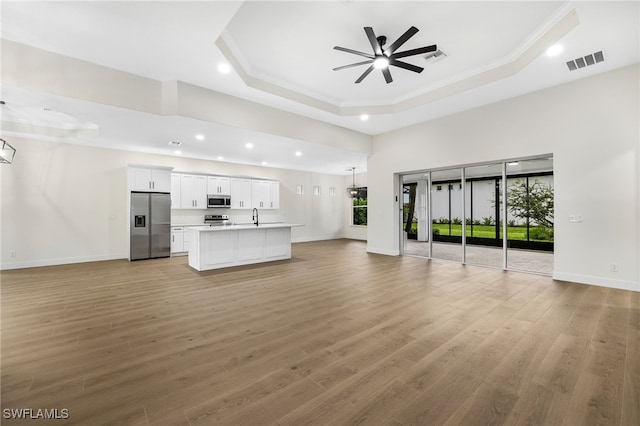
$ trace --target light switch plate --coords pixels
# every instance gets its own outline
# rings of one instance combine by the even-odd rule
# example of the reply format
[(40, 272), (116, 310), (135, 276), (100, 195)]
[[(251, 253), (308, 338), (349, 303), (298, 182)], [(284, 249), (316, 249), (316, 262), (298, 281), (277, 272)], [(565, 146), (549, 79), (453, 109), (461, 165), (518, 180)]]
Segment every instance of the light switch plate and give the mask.
[(574, 214), (569, 216), (569, 222), (575, 223), (582, 222), (582, 216), (580, 215), (576, 215)]

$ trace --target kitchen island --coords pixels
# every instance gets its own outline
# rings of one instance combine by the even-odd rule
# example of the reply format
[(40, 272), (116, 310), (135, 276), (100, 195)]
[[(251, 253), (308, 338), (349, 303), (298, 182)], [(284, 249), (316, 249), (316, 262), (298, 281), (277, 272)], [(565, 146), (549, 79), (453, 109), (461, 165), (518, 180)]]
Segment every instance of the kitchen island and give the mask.
[(291, 228), (299, 225), (280, 223), (266, 223), (261, 225), (249, 224), (212, 226), (206, 225), (187, 228), (190, 235), (190, 244), (188, 254), (188, 265), (199, 271), (287, 259), (291, 259)]

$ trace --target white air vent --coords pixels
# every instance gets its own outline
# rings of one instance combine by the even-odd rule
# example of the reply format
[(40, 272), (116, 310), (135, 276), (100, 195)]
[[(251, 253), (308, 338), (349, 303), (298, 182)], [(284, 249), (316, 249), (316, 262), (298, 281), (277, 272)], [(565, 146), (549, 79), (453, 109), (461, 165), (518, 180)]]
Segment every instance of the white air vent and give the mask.
[(173, 146), (177, 147), (181, 145), (181, 142), (177, 141), (170, 141), (168, 144), (172, 146)]
[(594, 65), (595, 63), (604, 62), (603, 51), (599, 51), (567, 62), (566, 63), (570, 71), (574, 71), (578, 69), (584, 68), (587, 66)]
[(439, 61), (443, 59), (447, 56), (448, 56), (445, 52), (439, 49), (434, 52), (428, 53), (428, 54), (424, 56), (425, 60), (429, 63), (434, 63)]

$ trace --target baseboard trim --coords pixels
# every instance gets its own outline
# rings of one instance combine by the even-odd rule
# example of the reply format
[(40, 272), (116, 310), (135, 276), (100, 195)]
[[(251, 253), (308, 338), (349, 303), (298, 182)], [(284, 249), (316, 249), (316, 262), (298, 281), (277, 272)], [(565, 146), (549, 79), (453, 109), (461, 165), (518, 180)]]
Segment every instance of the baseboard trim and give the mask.
[(621, 280), (591, 276), (558, 272), (553, 272), (553, 278), (557, 280), (567, 281), (610, 288), (640, 292), (640, 282)]
[(8, 270), (30, 268), (39, 267), (54, 266), (68, 264), (81, 263), (99, 261), (125, 259), (129, 258), (127, 253), (123, 253), (121, 254), (114, 254), (94, 256), (88, 256), (68, 258), (50, 259), (25, 261), (10, 263), (4, 263), (0, 265), (0, 270)]
[(399, 250), (391, 250), (378, 248), (367, 246), (367, 251), (368, 253), (385, 255), (394, 256), (399, 256), (400, 254)]
[(292, 238), (292, 243), (301, 243), (306, 242), (321, 241), (332, 240), (341, 239), (344, 237), (340, 236), (333, 235), (331, 236), (317, 236), (309, 238)]

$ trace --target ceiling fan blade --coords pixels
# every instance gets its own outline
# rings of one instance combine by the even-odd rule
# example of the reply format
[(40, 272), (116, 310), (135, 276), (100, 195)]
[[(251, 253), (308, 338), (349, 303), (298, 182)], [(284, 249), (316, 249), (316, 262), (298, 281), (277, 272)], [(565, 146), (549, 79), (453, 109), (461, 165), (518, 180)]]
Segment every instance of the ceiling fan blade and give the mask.
[(388, 67), (382, 69), (382, 72), (385, 78), (387, 84), (391, 83), (393, 81), (390, 71)]
[(402, 35), (386, 49), (384, 51), (385, 56), (390, 56), (398, 48), (405, 43), (405, 42), (419, 31), (416, 27), (412, 26)]
[(368, 61), (364, 61), (347, 65), (342, 66), (334, 68), (332, 69), (335, 71), (362, 65), (366, 64), (370, 64), (374, 61), (372, 60), (366, 60)]
[(356, 84), (361, 82), (374, 68), (374, 67), (372, 64), (355, 82)]
[(354, 50), (338, 46), (334, 46), (334, 48), (333, 49), (350, 53), (369, 58), (370, 59), (374, 59), (375, 57), (374, 55)]
[(418, 73), (420, 73), (425, 69), (402, 61), (399, 61), (394, 58), (390, 58), (390, 65), (392, 65), (405, 69)]
[(437, 46), (435, 45), (430, 45), (432, 46), (428, 46), (409, 50), (392, 54), (391, 57), (396, 58), (400, 58), (410, 56), (417, 55), (425, 53), (432, 52), (437, 50)]
[(382, 55), (382, 49), (378, 41), (372, 28), (373, 27), (364, 27), (365, 32), (376, 55)]

